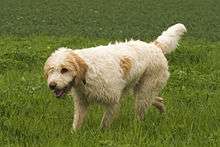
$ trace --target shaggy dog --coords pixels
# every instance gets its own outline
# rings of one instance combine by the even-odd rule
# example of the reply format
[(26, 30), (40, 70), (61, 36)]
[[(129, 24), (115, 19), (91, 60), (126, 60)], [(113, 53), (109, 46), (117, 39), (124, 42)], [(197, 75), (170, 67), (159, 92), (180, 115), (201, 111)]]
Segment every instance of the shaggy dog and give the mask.
[(169, 53), (175, 49), (181, 36), (187, 31), (183, 24), (177, 24), (172, 26), (162, 33), (155, 41), (148, 43), (138, 40), (136, 41), (132, 40), (121, 43), (110, 44), (106, 46), (101, 46), (90, 48), (75, 50), (64, 48), (60, 48), (53, 53), (47, 60), (44, 67), (45, 76), (48, 82), (49, 87), (57, 97), (61, 97), (69, 92), (74, 98), (74, 108), (75, 110), (74, 115), (73, 130), (76, 130), (81, 127), (89, 106), (92, 103), (98, 103), (104, 106), (105, 110), (101, 122), (101, 128), (109, 127), (119, 107), (120, 99), (127, 89), (133, 90), (135, 101), (135, 111), (139, 119), (143, 121), (145, 109), (153, 104), (161, 113), (165, 110), (163, 102), (163, 98), (157, 96), (166, 83), (169, 76), (167, 59), (165, 58), (165, 54)]

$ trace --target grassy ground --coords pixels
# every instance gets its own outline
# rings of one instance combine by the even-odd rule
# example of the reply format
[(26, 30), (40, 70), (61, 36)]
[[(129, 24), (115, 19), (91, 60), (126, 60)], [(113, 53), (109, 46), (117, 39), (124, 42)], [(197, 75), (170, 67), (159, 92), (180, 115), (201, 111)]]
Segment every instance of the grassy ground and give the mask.
[[(218, 0), (210, 1), (206, 0), (182, 1), (178, 0), (174, 1), (169, 0), (162, 2), (158, 0), (136, 1), (115, 1), (105, 2), (100, 0), (90, 1), (83, 0), (79, 1), (68, 0), (64, 1), (54, 0), (29, 1), (1, 0), (0, 9), (0, 91), (0, 146), (26, 145), (43, 146), (155, 146), (220, 146), (220, 103), (219, 99), (220, 95), (220, 49), (220, 33), (219, 29), (220, 15), (218, 14), (220, 5)], [(49, 54), (57, 47), (65, 46), (73, 48), (89, 47), (107, 43), (112, 40), (132, 37), (150, 40), (160, 34), (163, 29), (176, 21), (180, 21), (187, 25), (189, 32), (185, 37), (176, 51), (167, 57), (169, 61), (171, 76), (168, 84), (161, 94), (166, 100), (167, 113), (161, 115), (153, 108), (148, 111), (144, 122), (136, 122), (133, 110), (133, 99), (130, 95), (123, 98), (120, 117), (115, 121), (110, 129), (102, 131), (98, 129), (103, 109), (97, 106), (92, 107), (84, 126), (79, 132), (71, 135), (70, 130), (72, 124), (73, 106), (72, 98), (67, 96), (62, 100), (55, 99), (49, 91), (43, 78), (42, 69), (44, 63)]]
[(38, 34), (64, 36), (72, 36), (105, 38), (107, 39), (111, 38), (115, 39), (122, 38), (120, 39), (129, 38), (152, 38), (160, 34), (161, 30), (174, 23), (181, 22), (186, 25), (189, 31), (189, 35), (194, 37), (207, 39), (216, 41), (220, 39), (220, 28), (219, 24), (220, 20), (220, 16), (219, 12), (220, 8), (220, 0), (168, 0), (164, 1), (160, 0), (113, 0), (109, 1), (103, 0), (64, 0), (66, 1), (55, 0), (1, 0), (0, 5), (0, 35), (13, 35), (26, 36), (31, 34), (40, 35)]

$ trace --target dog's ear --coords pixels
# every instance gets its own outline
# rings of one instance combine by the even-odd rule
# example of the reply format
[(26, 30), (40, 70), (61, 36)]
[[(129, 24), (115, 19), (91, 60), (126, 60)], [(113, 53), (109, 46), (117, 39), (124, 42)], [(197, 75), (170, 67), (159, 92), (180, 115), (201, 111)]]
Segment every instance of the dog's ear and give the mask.
[(76, 75), (72, 75), (75, 76), (75, 84), (76, 86), (80, 84), (80, 82), (81, 82), (85, 83), (85, 79), (86, 73), (88, 69), (88, 66), (83, 59), (76, 54), (75, 53), (71, 53), (71, 55), (69, 56), (72, 68), (74, 68), (76, 72)]
[(44, 70), (44, 78), (47, 79), (48, 77), (48, 73), (50, 69), (49, 62), (50, 57), (49, 59), (48, 57), (48, 59), (45, 63), (43, 70)]
[(88, 67), (84, 60), (79, 57), (76, 61), (79, 67), (79, 71), (78, 69), (77, 74), (75, 80), (75, 84), (77, 85), (82, 81), (85, 85), (85, 79), (86, 73), (88, 69)]
[(48, 77), (48, 71), (47, 69), (46, 71), (44, 67), (44, 75), (43, 74), (44, 79), (47, 79)]

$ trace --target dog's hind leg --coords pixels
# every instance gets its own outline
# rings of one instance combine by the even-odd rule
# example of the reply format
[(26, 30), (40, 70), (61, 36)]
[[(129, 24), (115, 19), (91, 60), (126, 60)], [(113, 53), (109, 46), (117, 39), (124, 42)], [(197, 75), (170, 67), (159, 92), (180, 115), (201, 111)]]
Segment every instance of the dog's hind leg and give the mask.
[(100, 128), (109, 128), (113, 120), (119, 109), (119, 104), (117, 103), (113, 103), (115, 104), (109, 104), (105, 105), (105, 112), (104, 112), (100, 126)]
[(161, 112), (165, 110), (164, 106), (162, 102), (158, 97), (160, 90), (162, 89), (166, 82), (169, 76), (169, 74), (167, 70), (159, 70), (161, 71), (154, 72), (154, 73), (146, 71), (145, 72), (141, 77), (138, 82), (134, 88), (135, 99), (135, 110), (137, 115), (140, 120), (143, 120), (144, 118), (145, 111), (149, 106), (153, 105), (158, 108)]
[(152, 105), (156, 107), (161, 113), (165, 112), (165, 104), (164, 106), (163, 98), (161, 97), (156, 97), (152, 103)]

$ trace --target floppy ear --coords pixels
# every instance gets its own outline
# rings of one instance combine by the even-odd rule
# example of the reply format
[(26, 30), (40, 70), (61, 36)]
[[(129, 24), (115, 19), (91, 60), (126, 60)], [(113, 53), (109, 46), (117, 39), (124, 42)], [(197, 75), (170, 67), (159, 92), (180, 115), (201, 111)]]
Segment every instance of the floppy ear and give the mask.
[(75, 53), (71, 53), (71, 55), (69, 57), (70, 63), (71, 61), (71, 66), (75, 69), (76, 73), (77, 74), (72, 76), (75, 76), (75, 84), (76, 86), (80, 84), (80, 82), (86, 83), (85, 82), (85, 76), (88, 69), (88, 66), (83, 59), (76, 54)]
[(76, 85), (77, 85), (82, 81), (84, 84), (85, 82), (85, 77), (88, 67), (84, 60), (79, 57), (76, 61), (79, 67), (79, 71), (78, 69), (77, 74), (75, 80)]
[(44, 74), (43, 76), (46, 80), (48, 77), (48, 68), (44, 68)]
[(48, 73), (50, 69), (49, 63), (50, 65), (49, 60), (50, 59), (49, 57), (45, 63), (43, 70), (44, 70), (44, 78), (47, 79), (48, 77)]

